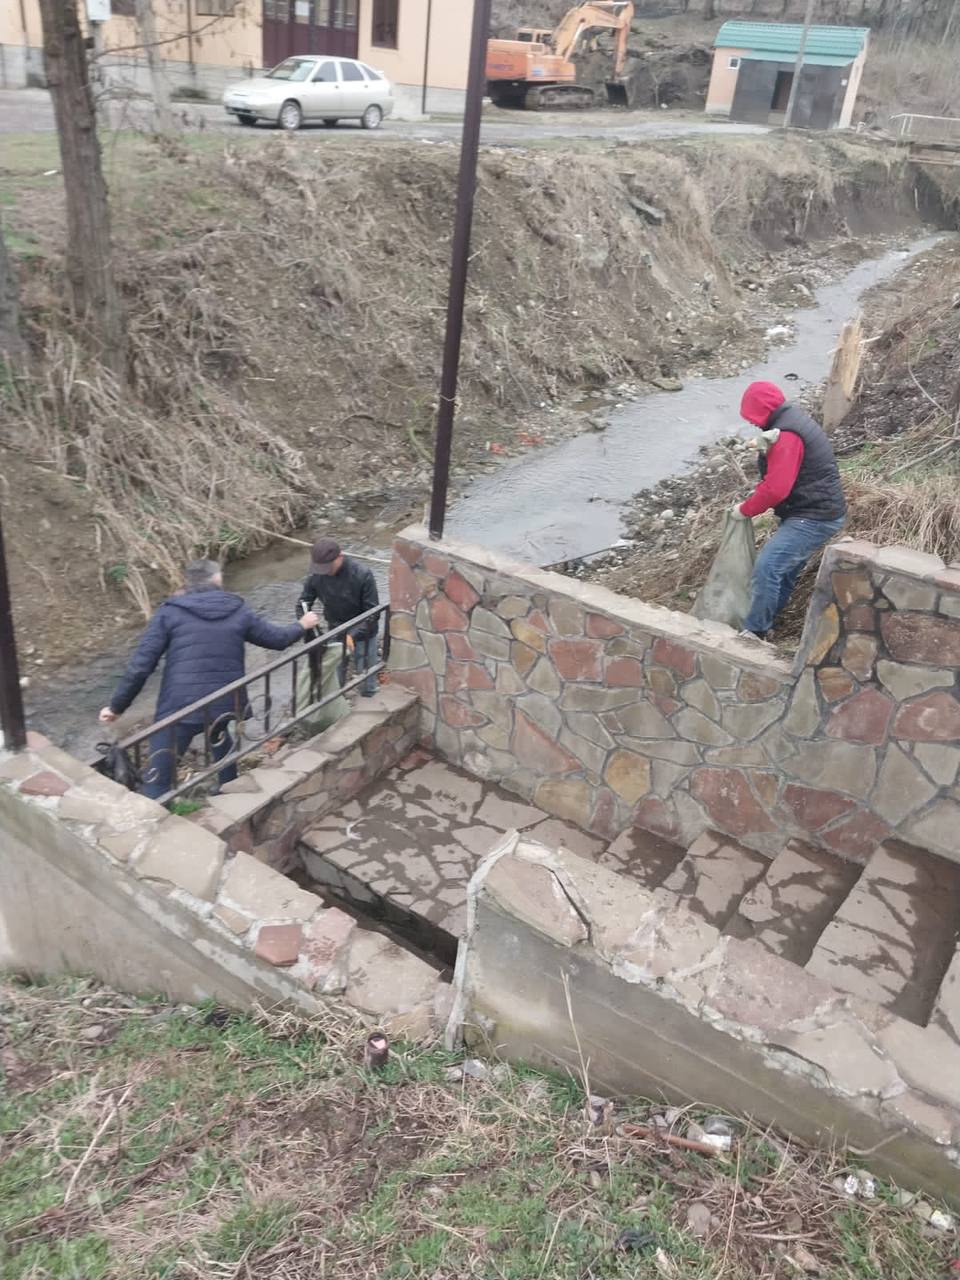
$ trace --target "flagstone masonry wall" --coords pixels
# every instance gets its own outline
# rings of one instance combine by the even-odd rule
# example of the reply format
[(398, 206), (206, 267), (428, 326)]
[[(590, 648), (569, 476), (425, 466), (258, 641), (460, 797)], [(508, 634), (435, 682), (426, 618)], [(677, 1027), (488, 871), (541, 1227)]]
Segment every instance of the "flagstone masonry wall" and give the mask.
[(420, 528), (397, 537), (391, 566), (392, 674), (421, 698), (423, 738), (446, 757), (600, 836), (613, 838), (632, 824), (687, 844), (708, 828), (718, 829), (765, 853), (777, 853), (788, 836), (798, 836), (860, 862), (891, 835), (960, 862), (960, 699), (960, 567), (904, 548), (841, 540), (825, 553), (797, 661), (791, 666), (768, 649), (736, 637), (729, 628), (616, 595), (603, 588), (519, 564), (483, 550), (450, 542), (432, 543)]

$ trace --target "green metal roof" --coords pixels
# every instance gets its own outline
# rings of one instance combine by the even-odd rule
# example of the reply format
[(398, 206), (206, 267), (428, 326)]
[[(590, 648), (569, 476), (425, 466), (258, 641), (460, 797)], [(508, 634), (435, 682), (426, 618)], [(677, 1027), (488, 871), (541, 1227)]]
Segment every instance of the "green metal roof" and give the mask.
[[(722, 25), (714, 43), (716, 48), (726, 48), (750, 50), (754, 57), (781, 61), (795, 58), (799, 50), (803, 28), (800, 24), (784, 24), (729, 21)], [(869, 28), (833, 26), (812, 26), (810, 32), (804, 59), (812, 62), (819, 57), (841, 58), (843, 65), (857, 57), (865, 46), (869, 33)]]
[[(804, 53), (804, 65), (841, 67), (850, 65), (853, 60), (851, 55), (812, 55)], [(743, 60), (751, 60), (772, 61), (795, 64), (795, 55), (782, 54), (768, 51), (752, 51), (740, 55)]]

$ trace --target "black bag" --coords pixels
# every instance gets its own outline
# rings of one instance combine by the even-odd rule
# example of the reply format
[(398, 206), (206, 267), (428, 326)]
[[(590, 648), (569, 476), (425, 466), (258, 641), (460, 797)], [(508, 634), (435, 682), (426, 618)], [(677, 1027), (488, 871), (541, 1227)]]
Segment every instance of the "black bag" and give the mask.
[(114, 743), (98, 743), (96, 749), (103, 757), (92, 766), (95, 771), (132, 791), (137, 791), (141, 784), (141, 773), (135, 766), (127, 751)]

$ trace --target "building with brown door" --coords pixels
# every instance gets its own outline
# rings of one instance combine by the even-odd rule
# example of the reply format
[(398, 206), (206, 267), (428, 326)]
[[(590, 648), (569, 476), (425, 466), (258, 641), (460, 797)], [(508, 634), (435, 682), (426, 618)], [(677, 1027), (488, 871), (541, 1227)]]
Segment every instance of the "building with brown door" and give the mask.
[[(473, 0), (153, 0), (159, 45), (172, 89), (204, 93), (215, 100), (229, 81), (255, 74), (295, 53), (325, 53), (358, 58), (380, 70), (395, 84), (396, 114), (408, 116), (427, 111), (459, 111), (464, 102)], [(42, 41), (38, 0), (0, 0), (0, 87), (14, 88), (43, 83)], [(101, 24), (105, 76), (110, 84), (145, 94), (149, 92), (145, 61), (134, 15), (134, 0), (111, 0), (109, 18)]]
[[(724, 23), (716, 37), (713, 67), (706, 103), (707, 114), (728, 116), (732, 120), (774, 125), (783, 125), (794, 78), (796, 62), (803, 32), (801, 25), (732, 21)], [(869, 29), (856, 27), (812, 26), (806, 47), (792, 123), (797, 127), (813, 129), (849, 128), (866, 58)]]

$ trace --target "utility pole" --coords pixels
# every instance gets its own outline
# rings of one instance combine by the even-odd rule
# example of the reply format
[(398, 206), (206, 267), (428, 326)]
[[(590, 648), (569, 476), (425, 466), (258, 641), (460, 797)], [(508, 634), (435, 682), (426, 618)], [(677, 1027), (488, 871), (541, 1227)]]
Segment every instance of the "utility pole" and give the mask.
[(136, 16), (141, 40), (143, 44), (151, 83), (151, 94), (154, 106), (154, 125), (157, 133), (171, 133), (173, 126), (169, 88), (158, 46), (153, 0), (135, 0)]
[(792, 126), (796, 101), (800, 85), (807, 45), (817, 5), (817, 0), (807, 0), (807, 5), (801, 37), (794, 69), (793, 78), (784, 123), (787, 128)]
[(26, 745), (26, 729), (21, 690), (6, 559), (3, 540), (2, 521), (0, 521), (0, 724), (5, 749), (16, 752), (24, 749)]
[(444, 347), (436, 430), (433, 480), (429, 527), (431, 539), (439, 540), (443, 533), (448, 488), (453, 426), (456, 404), (465, 297), (468, 272), (480, 129), (485, 82), (486, 47), (489, 33), (491, 0), (474, 0), (473, 18), (464, 122), (463, 126)]
[(77, 12), (77, 0), (40, 0), (46, 73), (55, 113), (65, 192), (67, 221), (66, 268), (72, 307), (79, 325), (87, 329), (98, 343), (100, 360), (122, 381), (125, 376), (125, 334), (121, 302), (114, 275), (109, 212), (86, 50)]

